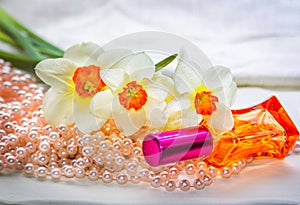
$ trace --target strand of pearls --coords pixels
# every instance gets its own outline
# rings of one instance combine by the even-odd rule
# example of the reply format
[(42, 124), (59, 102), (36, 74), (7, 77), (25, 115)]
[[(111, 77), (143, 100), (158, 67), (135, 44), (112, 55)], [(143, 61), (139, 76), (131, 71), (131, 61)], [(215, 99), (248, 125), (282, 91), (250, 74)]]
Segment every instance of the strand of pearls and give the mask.
[[(142, 182), (150, 184), (154, 188), (162, 187), (169, 191), (174, 191), (176, 188), (186, 192), (192, 188), (200, 190), (207, 186), (211, 185), (215, 177), (228, 178), (239, 173), (247, 164), (251, 162), (252, 158), (246, 159), (219, 169), (208, 165), (201, 159), (197, 159), (180, 162), (171, 165), (158, 167), (150, 167), (145, 161), (142, 155), (141, 140), (150, 131), (145, 130), (137, 140), (130, 139), (117, 129), (112, 119), (100, 130), (92, 134), (84, 135), (77, 130), (75, 126), (69, 126), (61, 125), (56, 127), (48, 125), (43, 117), (42, 102), (44, 95), (44, 88), (35, 84), (34, 79), (29, 75), (12, 69), (9, 63), (0, 60), (0, 172), (8, 172), (23, 171), (25, 175), (37, 177), (40, 181), (49, 178), (58, 182), (62, 177), (69, 178), (87, 178), (92, 181), (101, 181), (105, 183), (115, 182), (122, 185), (128, 182), (135, 184)], [(300, 153), (300, 142), (299, 139), (293, 150), (296, 153)]]

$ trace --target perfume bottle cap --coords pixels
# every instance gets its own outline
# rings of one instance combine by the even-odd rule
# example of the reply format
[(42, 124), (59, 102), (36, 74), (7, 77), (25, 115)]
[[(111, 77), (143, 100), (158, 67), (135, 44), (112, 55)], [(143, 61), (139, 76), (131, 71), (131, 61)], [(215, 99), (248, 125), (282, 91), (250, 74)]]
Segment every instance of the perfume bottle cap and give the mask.
[(173, 163), (178, 161), (202, 157), (209, 155), (212, 151), (213, 145), (213, 139), (211, 134), (208, 129), (203, 126), (196, 126), (177, 130), (162, 132), (163, 133), (151, 134), (147, 135), (144, 140), (142, 146), (144, 156), (146, 161), (152, 166), (157, 166), (169, 163)]

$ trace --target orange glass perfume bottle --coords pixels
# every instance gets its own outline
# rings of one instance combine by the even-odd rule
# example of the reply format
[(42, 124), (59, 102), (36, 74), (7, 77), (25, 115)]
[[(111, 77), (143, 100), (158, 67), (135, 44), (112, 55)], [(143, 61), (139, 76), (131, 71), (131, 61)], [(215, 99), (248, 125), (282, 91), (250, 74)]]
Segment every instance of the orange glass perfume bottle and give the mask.
[(272, 95), (272, 97), (260, 104), (249, 108), (237, 110), (232, 110), (234, 118), (234, 127), (232, 130), (222, 133), (212, 152), (205, 160), (206, 162), (215, 166), (216, 167), (221, 167), (229, 165), (238, 161), (249, 157), (266, 156), (282, 159), (288, 154), (299, 137), (299, 133), (296, 127), (276, 97)]

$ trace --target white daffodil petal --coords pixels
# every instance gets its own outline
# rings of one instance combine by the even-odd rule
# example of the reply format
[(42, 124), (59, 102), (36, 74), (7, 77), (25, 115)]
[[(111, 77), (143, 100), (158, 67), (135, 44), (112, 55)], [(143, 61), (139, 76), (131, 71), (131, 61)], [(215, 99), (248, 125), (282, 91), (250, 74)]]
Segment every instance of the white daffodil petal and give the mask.
[(96, 65), (97, 64), (97, 60), (100, 54), (104, 52), (102, 48), (96, 44), (91, 42), (87, 42), (89, 43), (84, 43), (75, 45), (66, 50), (65, 55), (64, 53), (64, 58), (70, 59), (72, 61), (78, 66), (92, 65)]
[(112, 109), (112, 105), (113, 95), (110, 90), (103, 90), (105, 91), (98, 92), (93, 98), (90, 105), (90, 110), (91, 112), (96, 118), (98, 125), (99, 128), (103, 126), (103, 125), (111, 116)]
[(79, 130), (84, 133), (88, 133), (95, 130), (99, 129), (99, 127), (95, 117), (90, 113), (90, 105), (92, 98), (90, 97), (81, 97), (75, 92), (73, 95), (73, 111), (74, 121)]
[(130, 74), (130, 79), (136, 81), (142, 81), (144, 79), (152, 79), (153, 76), (155, 72), (154, 67), (146, 67), (148, 68), (144, 68), (137, 70), (134, 72)]
[(104, 52), (99, 56), (98, 60), (98, 64), (101, 68), (102, 69), (108, 69), (112, 67), (112, 66), (120, 61), (124, 58), (132, 54), (132, 52), (128, 50), (124, 49), (112, 49), (114, 50), (109, 50)]
[(211, 90), (213, 90), (218, 89), (218, 88), (227, 86), (232, 83), (233, 79), (233, 77), (231, 71), (227, 68), (223, 66), (214, 66), (209, 69), (208, 69), (204, 75), (203, 80), (204, 85)]
[(192, 107), (193, 103), (190, 98), (190, 94), (188, 93), (184, 93), (176, 98), (170, 102), (169, 103), (166, 109), (168, 111), (166, 112), (179, 111), (189, 109)]
[(201, 73), (191, 66), (182, 61), (180, 61), (177, 66), (176, 68), (174, 80), (175, 82), (175, 86), (178, 92), (181, 94), (185, 92), (192, 92), (202, 84), (202, 77)]
[(145, 85), (144, 88), (146, 90), (148, 97), (149, 97), (158, 101), (159, 102), (164, 101), (168, 95), (168, 91), (164, 86), (154, 83), (154, 82), (147, 79), (145, 79), (141, 82)]
[(123, 108), (119, 107), (119, 110), (117, 107), (118, 112), (115, 112), (115, 110), (113, 110), (113, 116), (115, 120), (117, 126), (128, 136), (133, 134), (137, 132), (146, 122), (146, 114), (143, 108), (137, 111), (133, 110), (129, 110), (129, 111)]
[(155, 100), (148, 100), (147, 103), (144, 108), (146, 112), (147, 118), (147, 125), (151, 128), (156, 128), (160, 129), (164, 128), (165, 125), (167, 121), (167, 117), (165, 112), (164, 111), (167, 105), (165, 102), (159, 102)]
[(188, 109), (184, 109), (186, 110), (181, 110), (170, 112), (167, 113), (168, 121), (166, 127), (169, 130), (178, 129), (187, 127), (196, 126), (201, 122), (202, 118), (202, 116), (201, 115), (197, 115), (195, 111)]
[[(152, 60), (146, 53), (142, 52), (134, 54), (133, 54), (124, 58), (120, 61), (111, 67), (114, 68), (120, 68), (125, 70), (129, 75), (133, 75), (137, 76), (141, 79), (143, 78), (147, 78), (151, 79), (155, 71), (154, 64), (152, 61)], [(138, 71), (143, 70), (142, 74)]]
[(76, 68), (74, 64), (69, 60), (67, 59), (60, 58), (56, 59), (47, 59), (42, 61), (36, 65), (35, 70), (36, 73), (39, 78), (45, 83), (49, 85), (54, 89), (68, 92), (69, 91), (73, 88), (74, 84), (72, 80), (73, 74)]
[(233, 116), (230, 109), (222, 103), (216, 103), (216, 107), (217, 109), (213, 112), (211, 116), (205, 118), (207, 121), (212, 127), (212, 128), (217, 130), (218, 131), (223, 131), (230, 130), (233, 128), (234, 122)]
[(44, 97), (43, 105), (43, 109), (45, 117), (45, 118), (50, 124), (57, 125), (64, 124), (68, 125), (73, 123), (73, 113), (72, 115), (73, 110), (72, 109), (73, 105), (72, 96), (74, 94), (65, 92), (61, 93), (55, 91), (54, 89), (50, 88), (46, 93)]
[(223, 102), (226, 106), (230, 107), (234, 102), (237, 90), (236, 82), (232, 81), (231, 84), (225, 86), (217, 89), (218, 90), (214, 90), (214, 94), (218, 97), (220, 102)]
[(178, 95), (178, 93), (175, 88), (174, 84), (174, 80), (170, 77), (163, 74), (157, 73), (155, 73), (152, 79), (154, 82), (168, 89), (168, 94), (174, 98)]
[(120, 69), (103, 69), (105, 70), (100, 70), (100, 74), (101, 78), (108, 87), (114, 91), (119, 87), (124, 84), (127, 78), (127, 75), (124, 70)]
[(186, 109), (188, 110), (183, 110), (182, 113), (182, 128), (191, 127), (191, 126), (195, 126), (199, 125), (199, 124), (202, 120), (202, 115), (198, 115), (195, 110), (194, 110)]

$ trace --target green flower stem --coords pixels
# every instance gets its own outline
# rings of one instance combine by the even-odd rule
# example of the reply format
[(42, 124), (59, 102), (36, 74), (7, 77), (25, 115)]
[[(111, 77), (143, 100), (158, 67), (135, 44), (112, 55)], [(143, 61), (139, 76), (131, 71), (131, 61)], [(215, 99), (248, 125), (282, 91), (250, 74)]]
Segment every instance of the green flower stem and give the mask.
[(14, 47), (20, 47), (18, 43), (16, 42), (0, 29), (0, 41), (1, 41)]
[(12, 63), (17, 67), (21, 68), (29, 72), (34, 74), (34, 70), (32, 69), (39, 61), (35, 59), (31, 58), (30, 57), (19, 54), (7, 52), (2, 50), (0, 50), (0, 56), (8, 61)]
[(31, 44), (28, 38), (23, 34), (16, 29), (8, 20), (4, 18), (0, 18), (0, 23), (2, 27), (12, 38), (13, 39), (20, 44), (26, 53), (31, 57), (38, 60), (42, 60), (43, 58), (43, 57)]
[(50, 49), (57, 52), (61, 56), (63, 55), (64, 51), (56, 46), (55, 46), (39, 36), (23, 25), (11, 16), (3, 9), (0, 6), (0, 19), (6, 19), (12, 24), (20, 31), (22, 31), (28, 35), (28, 36), (33, 38), (37, 42), (39, 42), (39, 44), (48, 49)]

